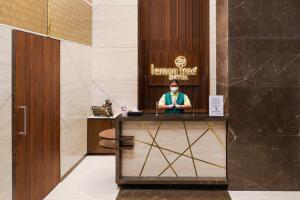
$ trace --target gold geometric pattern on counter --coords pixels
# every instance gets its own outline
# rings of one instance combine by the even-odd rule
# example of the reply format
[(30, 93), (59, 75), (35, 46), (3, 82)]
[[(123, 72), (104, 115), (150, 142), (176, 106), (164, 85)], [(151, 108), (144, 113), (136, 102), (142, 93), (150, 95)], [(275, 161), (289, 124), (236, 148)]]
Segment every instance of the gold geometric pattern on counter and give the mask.
[(189, 137), (187, 131), (185, 122), (183, 121), (184, 128), (187, 139), (188, 144), (190, 152), (192, 159), (195, 172), (196, 177), (198, 177), (197, 171), (194, 158), (191, 146)]
[(149, 135), (153, 140), (155, 144), (160, 151), (166, 161), (167, 162), (169, 166), (172, 170), (176, 177), (178, 177), (178, 175), (172, 166), (170, 162), (167, 158), (165, 154), (163, 153), (162, 149), (157, 143), (156, 138), (155, 138), (152, 136), (150, 131), (148, 127), (146, 127), (147, 129), (147, 131)]
[[(160, 122), (155, 132), (154, 138), (152, 135), (146, 123), (144, 124), (145, 128), (147, 131), (152, 140), (151, 142), (144, 141), (139, 139), (135, 138), (135, 142), (147, 145), (149, 146), (149, 150), (148, 151), (145, 159), (143, 163), (142, 168), (138, 176), (142, 176), (145, 166), (152, 160), (149, 160), (149, 156), (153, 148), (157, 148), (160, 152), (167, 163), (168, 164), (157, 176), (159, 177), (163, 175), (169, 168), (172, 170), (176, 177), (178, 177), (178, 173), (177, 173), (175, 168), (174, 167), (174, 163), (175, 165), (176, 161), (183, 157), (185, 157), (191, 159), (193, 164), (193, 169), (194, 167), (196, 177), (198, 177), (197, 168), (195, 162), (196, 161), (222, 169), (226, 169), (226, 167), (219, 164), (200, 159), (195, 156), (192, 150), (192, 148), (201, 138), (210, 132), (214, 135), (219, 144), (226, 150), (226, 146), (225, 145), (215, 131), (213, 126), (208, 123), (206, 123), (207, 127), (207, 129), (198, 136), (196, 140), (191, 143), (190, 140), (185, 122), (183, 122), (183, 125), (186, 136), (187, 142), (187, 148), (183, 151), (181, 152), (175, 151), (165, 147), (158, 144), (157, 139), (161, 126), (163, 122)], [(176, 155), (178, 156), (172, 161), (169, 160), (163, 151), (169, 152)], [(190, 153), (190, 155), (186, 155), (186, 151)]]
[[(215, 131), (213, 130), (215, 129), (211, 128), (210, 129), (215, 136), (218, 141), (222, 146), (225, 150), (226, 152), (226, 146), (222, 141)], [(209, 123), (208, 126), (210, 126)]]
[(156, 138), (159, 130), (161, 126), (162, 122), (160, 122), (155, 134), (154, 138), (152, 140), (152, 144), (150, 144), (150, 147), (146, 157), (144, 163), (140, 172), (139, 176), (142, 176), (142, 174), (147, 162), (151, 151)]

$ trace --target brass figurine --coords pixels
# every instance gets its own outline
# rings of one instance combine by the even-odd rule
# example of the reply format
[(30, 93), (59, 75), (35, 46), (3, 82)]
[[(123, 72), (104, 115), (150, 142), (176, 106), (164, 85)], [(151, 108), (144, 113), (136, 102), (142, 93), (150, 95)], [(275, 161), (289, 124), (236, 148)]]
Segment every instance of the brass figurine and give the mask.
[(112, 103), (110, 100), (111, 99), (106, 99), (104, 104), (101, 106), (92, 106), (92, 108), (94, 116), (100, 116), (111, 117), (113, 116)]

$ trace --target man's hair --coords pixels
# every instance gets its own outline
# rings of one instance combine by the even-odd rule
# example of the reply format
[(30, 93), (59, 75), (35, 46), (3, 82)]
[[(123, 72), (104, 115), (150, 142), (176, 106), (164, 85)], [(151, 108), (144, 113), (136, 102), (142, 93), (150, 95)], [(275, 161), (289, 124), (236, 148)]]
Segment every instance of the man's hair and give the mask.
[(179, 86), (180, 85), (178, 80), (176, 79), (174, 79), (170, 81), (169, 85), (172, 85), (170, 84), (175, 83)]

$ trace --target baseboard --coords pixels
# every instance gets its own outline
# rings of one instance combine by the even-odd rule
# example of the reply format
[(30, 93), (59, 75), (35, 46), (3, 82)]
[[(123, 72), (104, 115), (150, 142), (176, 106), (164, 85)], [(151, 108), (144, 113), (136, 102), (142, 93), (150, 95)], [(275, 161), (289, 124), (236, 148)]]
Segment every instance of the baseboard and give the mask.
[(60, 181), (61, 182), (70, 175), (77, 166), (87, 157), (87, 154), (85, 154), (82, 158), (73, 165), (61, 178)]

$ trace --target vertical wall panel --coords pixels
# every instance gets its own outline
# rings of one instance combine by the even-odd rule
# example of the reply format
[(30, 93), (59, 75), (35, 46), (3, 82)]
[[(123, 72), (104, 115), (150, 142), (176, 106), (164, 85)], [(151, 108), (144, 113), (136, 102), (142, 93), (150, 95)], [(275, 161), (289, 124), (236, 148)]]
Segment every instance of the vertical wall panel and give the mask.
[(61, 176), (65, 175), (87, 152), (87, 117), (91, 115), (92, 95), (90, 91), (92, 75), (92, 64), (91, 62), (92, 58), (91, 47), (86, 46), (65, 41), (61, 41), (61, 72), (60, 76), (61, 82), (61, 132)]
[[(209, 19), (210, 23), (209, 26), (210, 32), (209, 36), (210, 44), (210, 95), (216, 95), (217, 93), (217, 82), (216, 78), (217, 74), (217, 51), (216, 47), (217, 33), (217, 26), (219, 31), (220, 29), (217, 24), (217, 0), (210, 0), (210, 13)], [(227, 1), (229, 0), (224, 0)]]
[(288, 190), (300, 191), (300, 80), (300, 28), (299, 24), (300, 18), (300, 0), (272, 1), (251, 0), (247, 1), (241, 0), (229, 0), (228, 4), (229, 24), (228, 49), (229, 75), (229, 139), (228, 160), (229, 190), (273, 190), (277, 191)]
[[(14, 96), (13, 100), (13, 150), (14, 154), (13, 171), (14, 182), (13, 187), (16, 199), (31, 199), (33, 200), (42, 199), (59, 183), (60, 179), (59, 163), (60, 157), (59, 148), (58, 144), (60, 140), (59, 135), (59, 120), (60, 118), (59, 109), (56, 105), (59, 101), (59, 89), (60, 83), (57, 71), (59, 71), (60, 66), (59, 61), (59, 51), (60, 41), (19, 31), (13, 31), (13, 92)], [(20, 112), (19, 106), (26, 106), (26, 111)], [(25, 134), (20, 134), (21, 130)], [(24, 117), (25, 113), (27, 117)]]
[(12, 121), (11, 110), (12, 97), (11, 82), (12, 82), (11, 77), (12, 64), (11, 63), (11, 50), (12, 44), (11, 29), (2, 27), (0, 25), (0, 88), (0, 162), (0, 199), (10, 200), (12, 197), (12, 149), (12, 140), (11, 125)]
[(216, 18), (217, 26), (216, 48), (217, 59), (216, 74), (217, 91), (217, 95), (223, 95), (224, 97), (224, 102), (225, 108), (224, 113), (228, 113), (228, 0), (217, 0), (217, 20)]
[[(137, 4), (137, 0), (105, 0), (101, 1), (94, 1), (93, 10), (93, 80), (92, 84), (93, 102), (96, 105), (102, 104), (105, 98), (109, 98), (112, 100), (114, 112), (119, 113), (121, 105), (127, 105), (129, 109), (137, 107), (137, 31), (137, 24), (138, 18), (137, 13), (138, 9)], [(120, 85), (122, 85), (122, 91), (120, 91)]]

